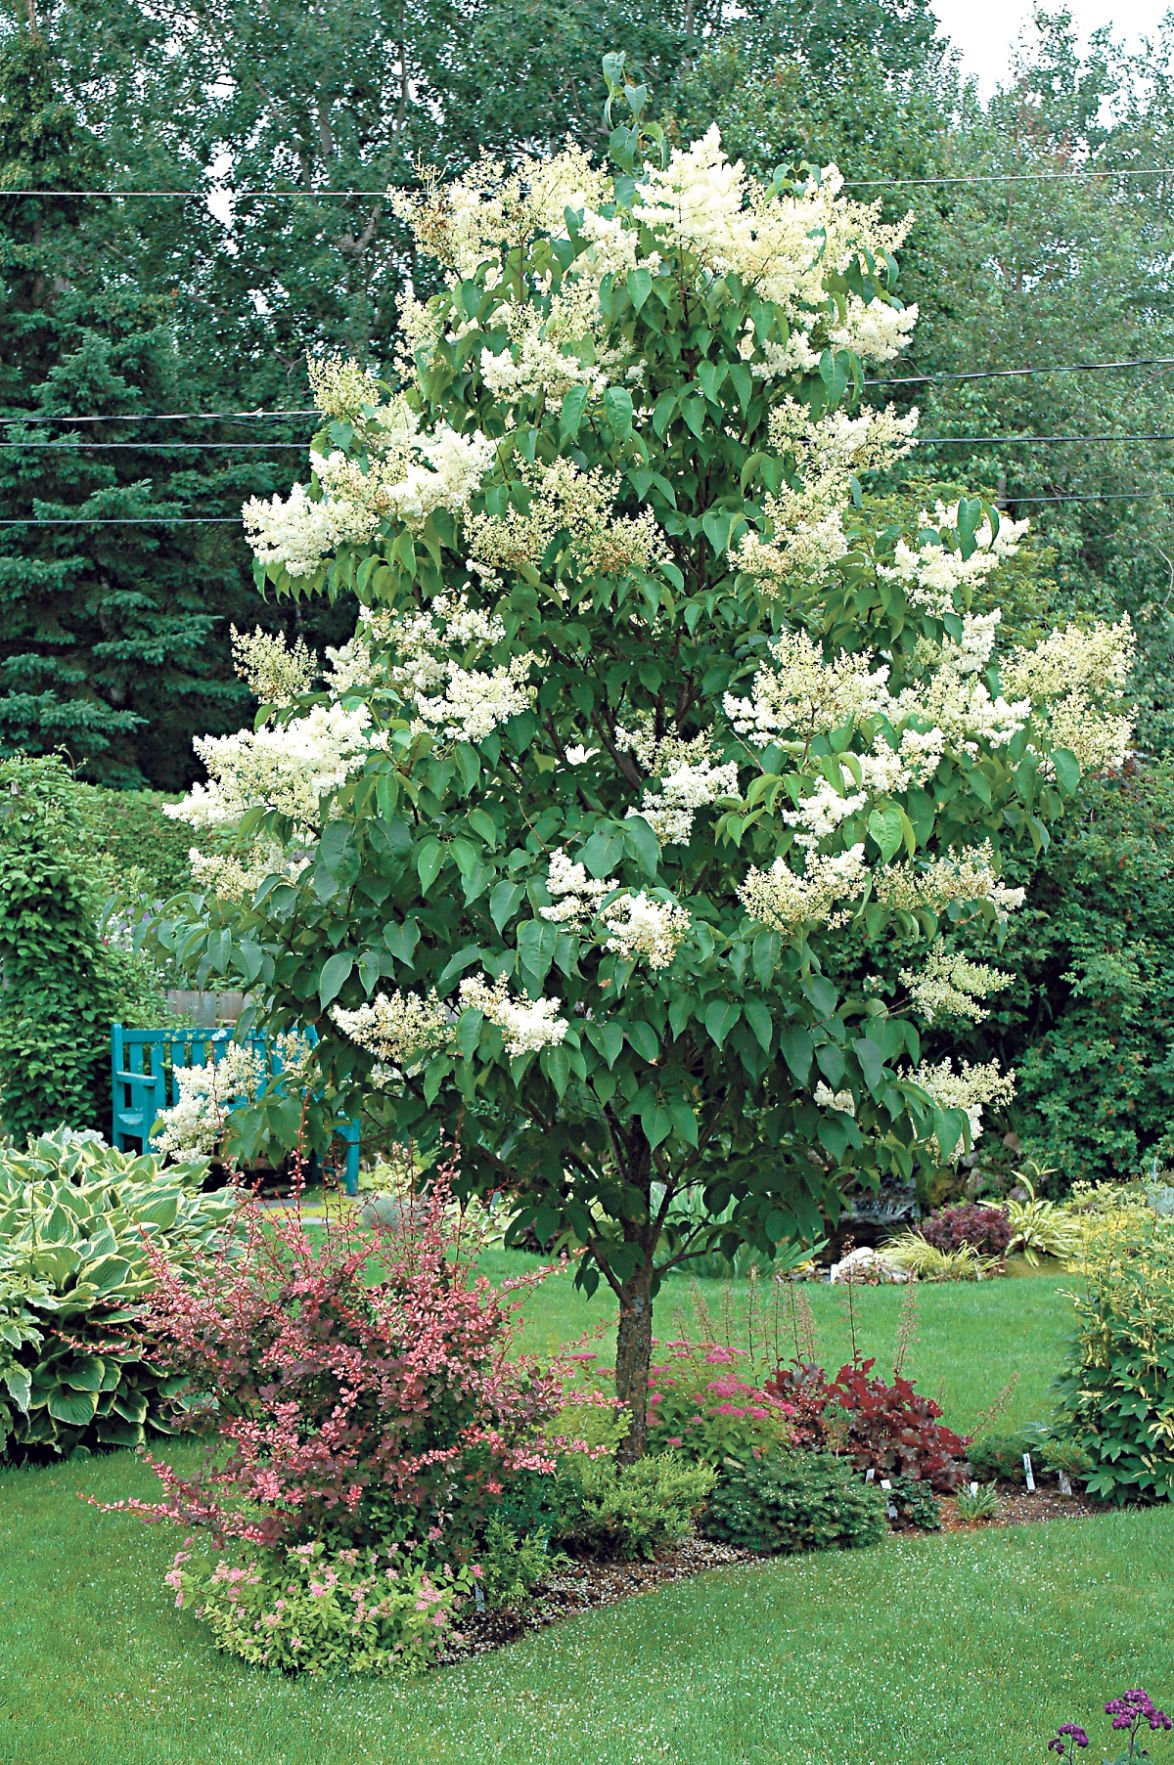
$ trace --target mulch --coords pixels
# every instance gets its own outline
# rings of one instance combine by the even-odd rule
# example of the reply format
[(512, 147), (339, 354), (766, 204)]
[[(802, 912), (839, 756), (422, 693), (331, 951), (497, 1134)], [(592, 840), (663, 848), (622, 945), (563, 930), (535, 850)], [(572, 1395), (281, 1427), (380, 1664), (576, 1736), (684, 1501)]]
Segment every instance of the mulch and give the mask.
[[(532, 1603), (521, 1609), (485, 1611), (468, 1614), (453, 1633), (441, 1659), (445, 1664), (490, 1652), (578, 1613), (617, 1604), (622, 1600), (707, 1571), (735, 1566), (764, 1565), (777, 1559), (699, 1538), (693, 1538), (649, 1561), (573, 1561), (551, 1572), (533, 1590)], [(1047, 1487), (1029, 1493), (1019, 1484), (999, 1484), (1000, 1512), (992, 1521), (966, 1523), (958, 1519), (955, 1498), (943, 1497), (940, 1504), (943, 1533), (976, 1532), (991, 1528), (1048, 1522), (1057, 1519), (1091, 1518), (1107, 1510), (1080, 1496), (1066, 1497)], [(897, 1528), (904, 1536), (917, 1528)]]

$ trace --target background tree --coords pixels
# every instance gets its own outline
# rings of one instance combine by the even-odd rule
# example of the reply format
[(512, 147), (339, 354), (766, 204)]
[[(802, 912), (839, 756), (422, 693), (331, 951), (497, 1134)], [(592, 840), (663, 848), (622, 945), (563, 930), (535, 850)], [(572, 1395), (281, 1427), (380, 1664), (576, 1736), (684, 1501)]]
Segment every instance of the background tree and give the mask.
[[(584, 1285), (606, 1280), (619, 1300), (617, 1389), (634, 1414), (629, 1451), (643, 1449), (653, 1292), (665, 1270), (709, 1249), (814, 1236), (846, 1178), (948, 1158), (1006, 1084), (996, 1072), (921, 1066), (916, 1019), (942, 991), (981, 993), (986, 979), (937, 936), (959, 917), (995, 925), (1017, 900), (996, 879), (995, 845), (1041, 837), (1081, 770), (1121, 751), (1128, 725), (1095, 709), (1100, 690), (1128, 664), (1127, 628), (1072, 629), (995, 657), (998, 616), (972, 613), (971, 597), (1017, 547), (976, 500), (879, 526), (857, 503), (857, 474), (889, 466), (908, 445), (910, 425), (891, 413), (848, 415), (864, 362), (891, 358), (909, 322), (886, 291), (900, 234), (809, 178), (747, 185), (711, 136), (649, 168), (635, 124), (614, 129), (615, 180), (573, 147), (506, 177), (491, 163), (403, 202), (401, 212), (444, 275), (439, 293), (402, 311), (405, 393), (384, 400), (359, 366), (328, 358), (313, 376), (325, 423), (314, 444), (312, 486), (245, 512), (254, 545), (278, 594), (355, 591), (365, 612), (317, 695), (311, 658), (256, 639), (239, 651), (268, 723), (202, 752), (211, 776), (181, 811), (254, 846), (204, 870), (211, 891), (161, 930), (167, 946), (245, 984), (274, 1024), (316, 1023), (324, 1094), (342, 1108), (373, 1088), (404, 1138), (458, 1137), (466, 1187), (508, 1192), (515, 1226), (582, 1246)], [(828, 957), (843, 939), (900, 940), (912, 959), (900, 1011), (865, 986), (837, 987)]]

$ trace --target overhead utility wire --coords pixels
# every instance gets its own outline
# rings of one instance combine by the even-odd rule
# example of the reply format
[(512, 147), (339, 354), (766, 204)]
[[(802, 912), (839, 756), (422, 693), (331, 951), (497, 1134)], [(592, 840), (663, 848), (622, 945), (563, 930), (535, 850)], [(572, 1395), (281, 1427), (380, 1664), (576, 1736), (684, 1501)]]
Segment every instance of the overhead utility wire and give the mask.
[[(0, 424), (8, 426), (23, 425), (39, 427), (49, 424), (74, 424), (139, 422), (216, 421), (249, 422), (313, 417), (321, 415), (316, 409), (293, 409), (228, 412), (151, 413), (137, 412), (76, 416), (56, 414), (42, 415), (32, 413), (0, 414)], [(939, 373), (924, 375), (864, 379), (864, 386), (876, 387), (1013, 377), (1023, 377), (1085, 371), (1115, 371), (1139, 367), (1174, 366), (1174, 357), (1138, 358), (1098, 363), (1087, 362), (1030, 367)]]
[[(300, 189), (296, 188), (203, 186), (196, 189), (92, 189), (88, 190), (21, 187), (0, 190), (0, 197), (92, 199), (207, 200), (212, 198), (306, 200), (360, 198), (385, 199), (394, 190), (396, 194), (409, 194), (422, 187), (393, 185), (375, 189), (353, 187)], [(870, 188), (1064, 181), (1089, 179), (1166, 177), (1174, 174), (1174, 167), (1159, 166), (1144, 168), (1071, 168), (1064, 171), (913, 176), (880, 178), (844, 178), (845, 185), (855, 188)]]
[[(0, 441), (0, 451), (46, 451), (59, 455), (97, 451), (165, 452), (258, 451), (269, 453), (280, 451), (306, 452), (306, 442), (203, 441), (199, 442), (143, 441), (96, 442), (95, 441)], [(1051, 435), (1022, 434), (1006, 435), (914, 436), (918, 445), (961, 445), (984, 446), (1029, 444), (1034, 445), (1092, 443), (1139, 443), (1174, 442), (1174, 431), (1144, 434), (1112, 434), (1108, 433)]]

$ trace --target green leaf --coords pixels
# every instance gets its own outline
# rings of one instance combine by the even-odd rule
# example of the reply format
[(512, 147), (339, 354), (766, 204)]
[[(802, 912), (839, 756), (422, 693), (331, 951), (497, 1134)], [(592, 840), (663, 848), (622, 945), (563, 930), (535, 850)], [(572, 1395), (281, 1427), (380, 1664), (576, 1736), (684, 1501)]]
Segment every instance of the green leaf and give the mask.
[(603, 399), (604, 412), (619, 441), (626, 440), (631, 432), (633, 419), (633, 403), (630, 393), (623, 387), (611, 386), (605, 391)]
[(903, 843), (903, 831), (901, 814), (895, 806), (890, 805), (872, 810), (868, 819), (868, 832), (880, 850), (883, 862), (887, 863), (893, 858)]
[(337, 998), (343, 986), (349, 978), (354, 967), (354, 958), (349, 952), (339, 952), (327, 959), (323, 966), (319, 980), (318, 995), (321, 1006), (325, 1009)]
[(1058, 784), (1065, 795), (1070, 795), (1076, 790), (1081, 774), (1080, 763), (1072, 752), (1065, 748), (1055, 748), (1052, 753), (1052, 759)]
[(563, 396), (560, 412), (560, 446), (573, 441), (577, 435), (586, 410), (589, 394), (589, 388), (583, 384), (572, 388)]
[(75, 1391), (62, 1386), (54, 1389), (49, 1397), (47, 1407), (49, 1415), (55, 1420), (71, 1426), (83, 1427), (92, 1420), (98, 1405), (98, 1394), (97, 1390)]
[(443, 861), (443, 848), (439, 840), (434, 836), (430, 836), (423, 841), (417, 854), (416, 867), (422, 890), (426, 895), (439, 872)]
[(741, 1012), (741, 1007), (734, 1001), (715, 999), (708, 1002), (703, 1012), (703, 1021), (707, 1031), (720, 1049)]
[(802, 1087), (808, 1084), (814, 1052), (814, 1041), (809, 1031), (799, 1025), (785, 1024), (779, 1027), (778, 1033), (780, 1048), (786, 1063), (797, 1083)]
[(603, 1057), (609, 1068), (613, 1067), (622, 1050), (624, 1038), (623, 1031), (619, 1024), (611, 1021), (589, 1022), (586, 1027), (587, 1038)]
[(642, 308), (652, 289), (652, 277), (650, 272), (645, 266), (639, 266), (628, 273), (627, 286), (632, 303), (637, 312)]
[(658, 1061), (660, 1053), (660, 1044), (656, 1034), (651, 1025), (641, 1020), (637, 1020), (624, 1026), (627, 1040), (636, 1052), (648, 1063), (654, 1064)]
[(762, 1002), (752, 1000), (744, 1003), (742, 1009), (744, 1017), (764, 1052), (769, 1052), (773, 1038), (773, 1023), (770, 1012)]

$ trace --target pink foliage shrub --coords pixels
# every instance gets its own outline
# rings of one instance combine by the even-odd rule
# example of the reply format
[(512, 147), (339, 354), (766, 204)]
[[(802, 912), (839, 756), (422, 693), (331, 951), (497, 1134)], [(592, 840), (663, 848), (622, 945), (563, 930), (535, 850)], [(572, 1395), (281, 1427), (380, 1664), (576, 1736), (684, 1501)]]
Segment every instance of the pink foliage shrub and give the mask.
[[(742, 1375), (749, 1372), (747, 1352), (720, 1343), (680, 1340), (654, 1345), (654, 1359), (649, 1371), (648, 1425), (650, 1450), (679, 1449), (692, 1458), (716, 1465), (728, 1457), (759, 1456), (763, 1451), (789, 1443), (791, 1407)], [(603, 1389), (610, 1384), (610, 1372), (595, 1365), (593, 1355), (576, 1357)]]
[(549, 1271), (540, 1270), (497, 1288), (474, 1274), (460, 1219), (449, 1209), (451, 1172), (444, 1172), (398, 1226), (374, 1232), (343, 1216), (310, 1231), (298, 1212), (276, 1218), (248, 1209), (240, 1236), (209, 1257), (192, 1281), (159, 1257), (140, 1328), (169, 1372), (182, 1376), (195, 1401), (178, 1418), (181, 1427), (211, 1421), (216, 1436), (195, 1476), (182, 1477), (165, 1463), (151, 1461), (164, 1487), (160, 1503), (119, 1503), (143, 1516), (208, 1530), (217, 1544), (235, 1538), (271, 1547), (326, 1540), (334, 1546), (380, 1546), (405, 1537), (456, 1544), (472, 1538), (509, 1480), (524, 1472), (551, 1474), (556, 1466), (541, 1431), (563, 1403), (560, 1377), (529, 1360), (509, 1358), (519, 1301), (502, 1301), (501, 1292), (534, 1286)]

